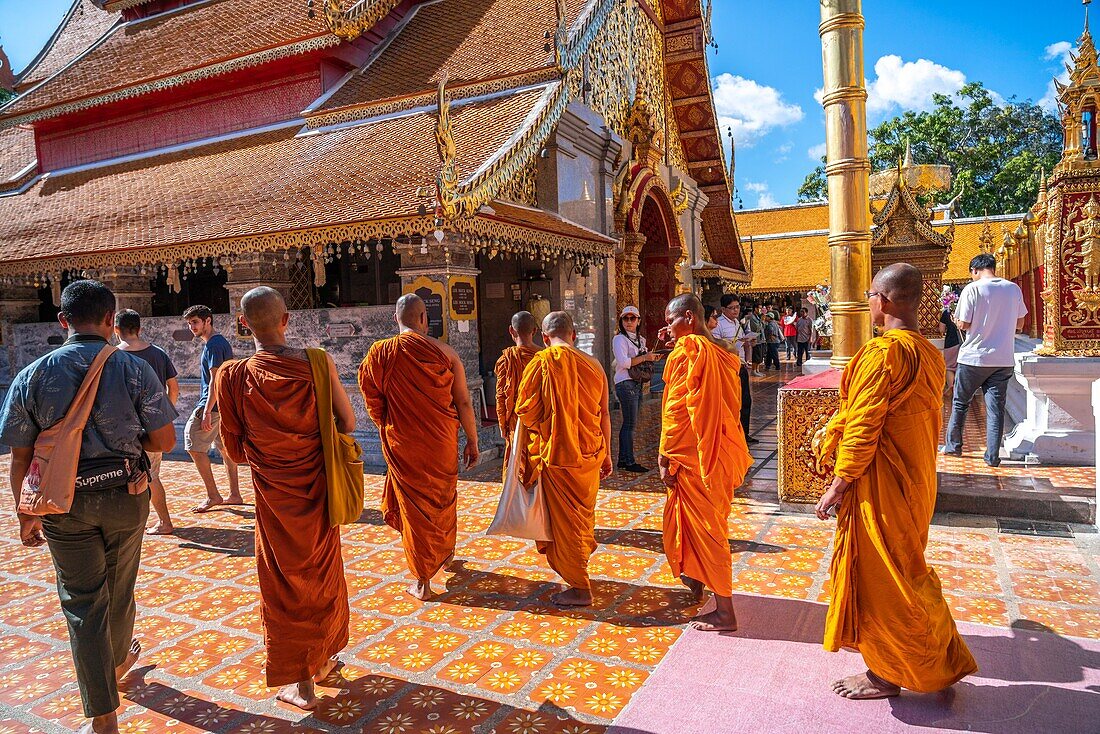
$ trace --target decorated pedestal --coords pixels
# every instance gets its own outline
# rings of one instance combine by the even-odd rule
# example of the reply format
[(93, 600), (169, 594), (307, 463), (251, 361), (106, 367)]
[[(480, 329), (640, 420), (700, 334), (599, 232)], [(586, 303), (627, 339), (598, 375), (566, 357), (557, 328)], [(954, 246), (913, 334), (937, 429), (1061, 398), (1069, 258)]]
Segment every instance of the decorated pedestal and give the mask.
[(1026, 417), (1005, 439), (1004, 446), (1011, 459), (1022, 460), (1032, 454), (1042, 464), (1061, 465), (1092, 465), (1096, 458), (1096, 442), (1095, 419), (1092, 406), (1092, 385), (1100, 376), (1100, 357), (1046, 357), (1030, 353), (1016, 354), (1015, 378), (1026, 389)]
[(831, 477), (818, 473), (811, 445), (815, 433), (824, 427), (839, 406), (840, 371), (834, 369), (797, 378), (787, 384), (778, 391), (778, 493), (781, 504), (800, 506), (804, 508), (816, 504), (826, 489)]

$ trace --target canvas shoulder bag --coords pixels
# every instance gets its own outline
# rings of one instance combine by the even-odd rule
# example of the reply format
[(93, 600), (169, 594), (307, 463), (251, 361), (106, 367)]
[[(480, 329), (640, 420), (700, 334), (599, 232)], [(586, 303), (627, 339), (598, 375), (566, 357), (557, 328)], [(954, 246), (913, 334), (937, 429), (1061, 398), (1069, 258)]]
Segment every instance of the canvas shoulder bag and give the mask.
[(537, 541), (551, 541), (550, 522), (540, 476), (531, 490), (525, 489), (519, 478), (519, 465), (523, 453), (521, 442), (526, 434), (521, 423), (518, 421), (512, 437), (512, 448), (508, 462), (502, 491), (495, 514), (486, 535), (501, 535)]
[(104, 365), (117, 348), (107, 343), (95, 357), (64, 417), (37, 437), (33, 450), (33, 457), (22, 485), (18, 505), (18, 513), (37, 516), (69, 513), (73, 501), (83, 432), (93, 407)]
[(361, 460), (361, 448), (352, 436), (339, 432), (336, 427), (332, 406), (332, 386), (326, 351), (318, 348), (308, 348), (307, 352), (314, 380), (327, 483), (328, 511), (330, 525), (351, 524), (357, 522), (363, 512), (365, 489), (363, 462)]

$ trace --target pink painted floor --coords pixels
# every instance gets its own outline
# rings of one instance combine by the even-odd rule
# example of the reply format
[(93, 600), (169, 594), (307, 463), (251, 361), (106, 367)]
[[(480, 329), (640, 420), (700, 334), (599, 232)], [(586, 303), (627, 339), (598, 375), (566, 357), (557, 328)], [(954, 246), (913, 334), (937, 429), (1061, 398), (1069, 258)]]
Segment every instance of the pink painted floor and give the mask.
[(736, 595), (740, 631), (726, 635), (685, 632), (609, 730), (607, 734), (683, 734), (731, 732), (742, 734), (813, 734), (977, 731), (995, 734), (1048, 734), (1100, 732), (1100, 641), (1060, 636), (1034, 622), (1020, 621), (1008, 629), (962, 623), (958, 625), (979, 664), (979, 672), (943, 693), (923, 695), (906, 692), (892, 700), (851, 702), (836, 696), (828, 686), (833, 680), (864, 669), (858, 653), (828, 653), (820, 646), (826, 605), (811, 602), (770, 597)]

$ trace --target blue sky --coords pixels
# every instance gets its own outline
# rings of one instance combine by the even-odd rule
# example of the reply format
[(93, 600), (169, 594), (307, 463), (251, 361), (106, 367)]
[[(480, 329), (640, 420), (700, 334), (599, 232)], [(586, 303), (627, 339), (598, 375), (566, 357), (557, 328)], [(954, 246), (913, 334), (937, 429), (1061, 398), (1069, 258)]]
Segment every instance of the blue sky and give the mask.
[[(905, 109), (920, 109), (928, 104), (933, 91), (952, 92), (966, 81), (981, 81), (1004, 98), (1040, 100), (1048, 94), (1051, 76), (1061, 71), (1061, 56), (1081, 33), (1083, 14), (1080, 0), (978, 2), (974, 0), (864, 0), (866, 76), (871, 86), (870, 126)], [(717, 105), (724, 126), (733, 125), (738, 142), (737, 185), (746, 209), (761, 205), (794, 203), (799, 184), (812, 167), (824, 141), (822, 113), (813, 93), (822, 86), (818, 3), (807, 0), (714, 0), (714, 33), (720, 49), (710, 58)], [(0, 0), (0, 41), (18, 71), (34, 56), (70, 5), (71, 0)], [(1100, 18), (1100, 3), (1093, 14)]]

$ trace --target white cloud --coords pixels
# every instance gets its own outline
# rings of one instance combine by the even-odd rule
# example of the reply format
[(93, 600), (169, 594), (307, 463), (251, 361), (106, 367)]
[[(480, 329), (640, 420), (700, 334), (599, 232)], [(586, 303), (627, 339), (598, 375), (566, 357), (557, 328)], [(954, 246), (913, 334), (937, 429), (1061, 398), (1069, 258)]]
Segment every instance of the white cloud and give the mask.
[[(874, 65), (875, 79), (865, 80), (868, 93), (867, 109), (869, 116), (882, 117), (891, 112), (908, 110), (925, 111), (932, 109), (934, 94), (955, 95), (967, 82), (966, 74), (926, 59), (906, 62), (900, 56), (891, 54), (880, 57)], [(996, 105), (1005, 105), (1005, 99), (994, 90), (987, 90)], [(815, 101), (822, 102), (824, 91), (819, 87), (814, 94)]]
[(801, 120), (804, 114), (800, 106), (783, 101), (781, 93), (776, 89), (736, 75), (725, 73), (713, 79), (713, 94), (720, 126), (724, 135), (727, 128), (732, 128), (734, 138), (738, 146), (751, 147), (755, 142), (774, 129), (788, 126)]
[(770, 193), (770, 187), (768, 183), (764, 182), (755, 182), (749, 181), (744, 184), (744, 189), (750, 192), (756, 193), (758, 198), (756, 208), (767, 208), (780, 206), (780, 202)]
[(932, 108), (934, 93), (953, 95), (966, 84), (966, 77), (963, 72), (946, 67), (926, 59), (906, 62), (898, 55), (885, 55), (874, 64), (876, 78), (868, 83), (868, 113), (873, 114), (885, 113), (895, 108), (920, 111)]
[[(1049, 61), (1058, 61), (1057, 76), (1058, 81), (1064, 84), (1068, 82), (1068, 73), (1065, 68), (1067, 64), (1072, 65), (1072, 55), (1078, 50), (1068, 41), (1061, 41), (1048, 45), (1044, 50), (1044, 60)], [(1039, 105), (1049, 112), (1055, 112), (1057, 108), (1057, 91), (1053, 80), (1048, 82), (1046, 90), (1042, 98), (1038, 101)]]
[(821, 158), (826, 154), (826, 143), (821, 143), (811, 147), (807, 150), (807, 154), (810, 159), (816, 163), (819, 163)]

